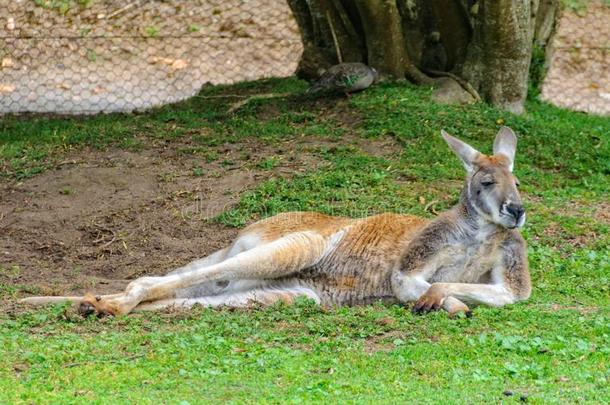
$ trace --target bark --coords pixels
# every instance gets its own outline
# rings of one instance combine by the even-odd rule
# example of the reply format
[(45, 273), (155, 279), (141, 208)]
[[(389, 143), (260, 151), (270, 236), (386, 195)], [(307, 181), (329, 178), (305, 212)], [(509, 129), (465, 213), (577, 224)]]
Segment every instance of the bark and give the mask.
[(390, 76), (396, 78), (404, 77), (407, 58), (400, 20), (400, 16), (395, 0), (356, 0), (356, 5), (360, 15), (366, 41), (367, 53), (367, 61), (369, 65), (376, 68), (381, 75)]
[(555, 25), (559, 11), (559, 0), (540, 0), (538, 11), (536, 15), (534, 37), (534, 42), (538, 45), (543, 47), (547, 45), (554, 31)]
[(429, 0), (432, 22), (428, 25), (434, 25), (435, 30), (439, 32), (447, 54), (447, 70), (451, 70), (457, 66), (461, 66), (464, 62), (467, 48), (472, 34), (472, 30), (470, 26), (468, 12), (459, 1), (451, 0)]
[(466, 61), (463, 68), (463, 74), (485, 100), (501, 108), (516, 113), (522, 113), (527, 95), (527, 85), (532, 48), (534, 25), (532, 17), (536, 15), (537, 1), (491, 0), (481, 0), (476, 14), (473, 37), (468, 50)]
[(325, 46), (319, 32), (317, 34), (315, 29), (316, 21), (307, 3), (302, 0), (288, 0), (288, 4), (291, 9), (299, 28), (304, 48), (302, 56), (297, 69), (297, 74), (304, 79), (313, 79), (319, 76), (319, 70), (329, 67), (335, 62), (332, 54)]
[[(363, 62), (377, 69), (383, 77), (399, 79), (406, 77), (417, 84), (433, 84), (438, 76), (453, 77), (473, 95), (478, 93), (484, 100), (509, 111), (522, 112), (527, 93), (527, 82), (533, 42), (544, 47), (549, 42), (558, 12), (558, 0), (288, 0), (300, 29), (304, 44), (304, 52), (297, 73), (302, 78), (317, 78), (323, 69), (340, 62)], [(425, 67), (428, 60), (446, 61), (441, 68)]]

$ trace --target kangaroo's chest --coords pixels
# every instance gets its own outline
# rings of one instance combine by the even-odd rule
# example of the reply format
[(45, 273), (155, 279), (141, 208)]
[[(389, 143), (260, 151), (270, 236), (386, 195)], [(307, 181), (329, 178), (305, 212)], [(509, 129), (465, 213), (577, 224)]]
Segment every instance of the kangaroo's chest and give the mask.
[(491, 271), (501, 258), (497, 240), (492, 240), (486, 241), (470, 241), (466, 243), (461, 243), (451, 244), (440, 249), (433, 259), (432, 273), (429, 278), (429, 282), (456, 282), (467, 283), (488, 282)]

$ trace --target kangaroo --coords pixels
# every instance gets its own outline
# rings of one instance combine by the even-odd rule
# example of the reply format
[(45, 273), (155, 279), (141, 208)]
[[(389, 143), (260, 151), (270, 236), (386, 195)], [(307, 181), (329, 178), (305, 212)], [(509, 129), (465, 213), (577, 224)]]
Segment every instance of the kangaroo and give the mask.
[(268, 305), (278, 301), (291, 302), (298, 296), (308, 297), (325, 306), (342, 305), (361, 305), (377, 301), (406, 303), (414, 301), (413, 312), (422, 313), (444, 309), (452, 316), (461, 313), (470, 314), (469, 305), (501, 306), (527, 299), (531, 292), (525, 241), (517, 230), (524, 225), (526, 216), (518, 190), (518, 181), (512, 173), (517, 139), (511, 128), (502, 127), (496, 136), (491, 157), (441, 130), (442, 136), (462, 162), (467, 172), (459, 203), (433, 220), (426, 220), (415, 216), (387, 213), (358, 219), (330, 216), (312, 212), (287, 212), (257, 222), (243, 229), (231, 245), (204, 258), (194, 261), (163, 276), (141, 277), (131, 282), (123, 293), (99, 296), (88, 294), (83, 297), (34, 297), (23, 299), (26, 304), (43, 304), (68, 300), (77, 305), (81, 314), (122, 315), (141, 310), (157, 310), (170, 307), (188, 308), (195, 305), (245, 307), (255, 304)]

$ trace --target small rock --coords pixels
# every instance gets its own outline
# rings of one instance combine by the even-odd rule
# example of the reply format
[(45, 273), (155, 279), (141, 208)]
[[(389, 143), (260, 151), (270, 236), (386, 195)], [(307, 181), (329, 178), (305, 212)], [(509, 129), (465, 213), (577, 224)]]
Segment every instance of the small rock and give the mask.
[(503, 393), (503, 395), (509, 397), (509, 396), (513, 396), (514, 394), (513, 392), (509, 390), (505, 390)]
[(9, 17), (8, 19), (7, 17), (6, 29), (10, 31), (14, 30), (15, 28), (15, 22), (13, 17)]
[(437, 86), (434, 90), (431, 97), (432, 101), (444, 104), (459, 104), (457, 105), (471, 104), (475, 102), (474, 97), (464, 89), (463, 89), (461, 85), (451, 78), (442, 78), (437, 80)]

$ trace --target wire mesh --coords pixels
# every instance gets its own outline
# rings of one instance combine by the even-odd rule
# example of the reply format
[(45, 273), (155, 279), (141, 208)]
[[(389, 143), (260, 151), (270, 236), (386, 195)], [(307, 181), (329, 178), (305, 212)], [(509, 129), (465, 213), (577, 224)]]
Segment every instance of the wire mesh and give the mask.
[[(266, 77), (284, 77), (294, 73), (303, 49), (297, 25), (285, 0), (0, 0), (0, 113), (41, 112), (86, 114), (90, 113), (141, 110), (194, 96), (204, 83), (227, 84)], [(577, 12), (568, 10), (560, 19), (553, 44), (554, 50), (542, 90), (542, 98), (562, 107), (600, 114), (610, 114), (610, 8), (597, 0)]]
[(600, 1), (591, 1), (587, 6), (577, 10), (565, 10), (559, 20), (553, 42), (553, 51), (548, 70), (542, 89), (542, 98), (556, 105), (570, 109), (587, 112), (606, 115), (610, 114), (610, 7)]
[(203, 84), (227, 84), (266, 77), (284, 77), (294, 73), (302, 51), (298, 28), (286, 3), (280, 0), (142, 0), (136, 1), (110, 0), (4, 0), (0, 9), (0, 113), (31, 112), (73, 113), (82, 114), (104, 112), (140, 110), (185, 99), (196, 94)]

